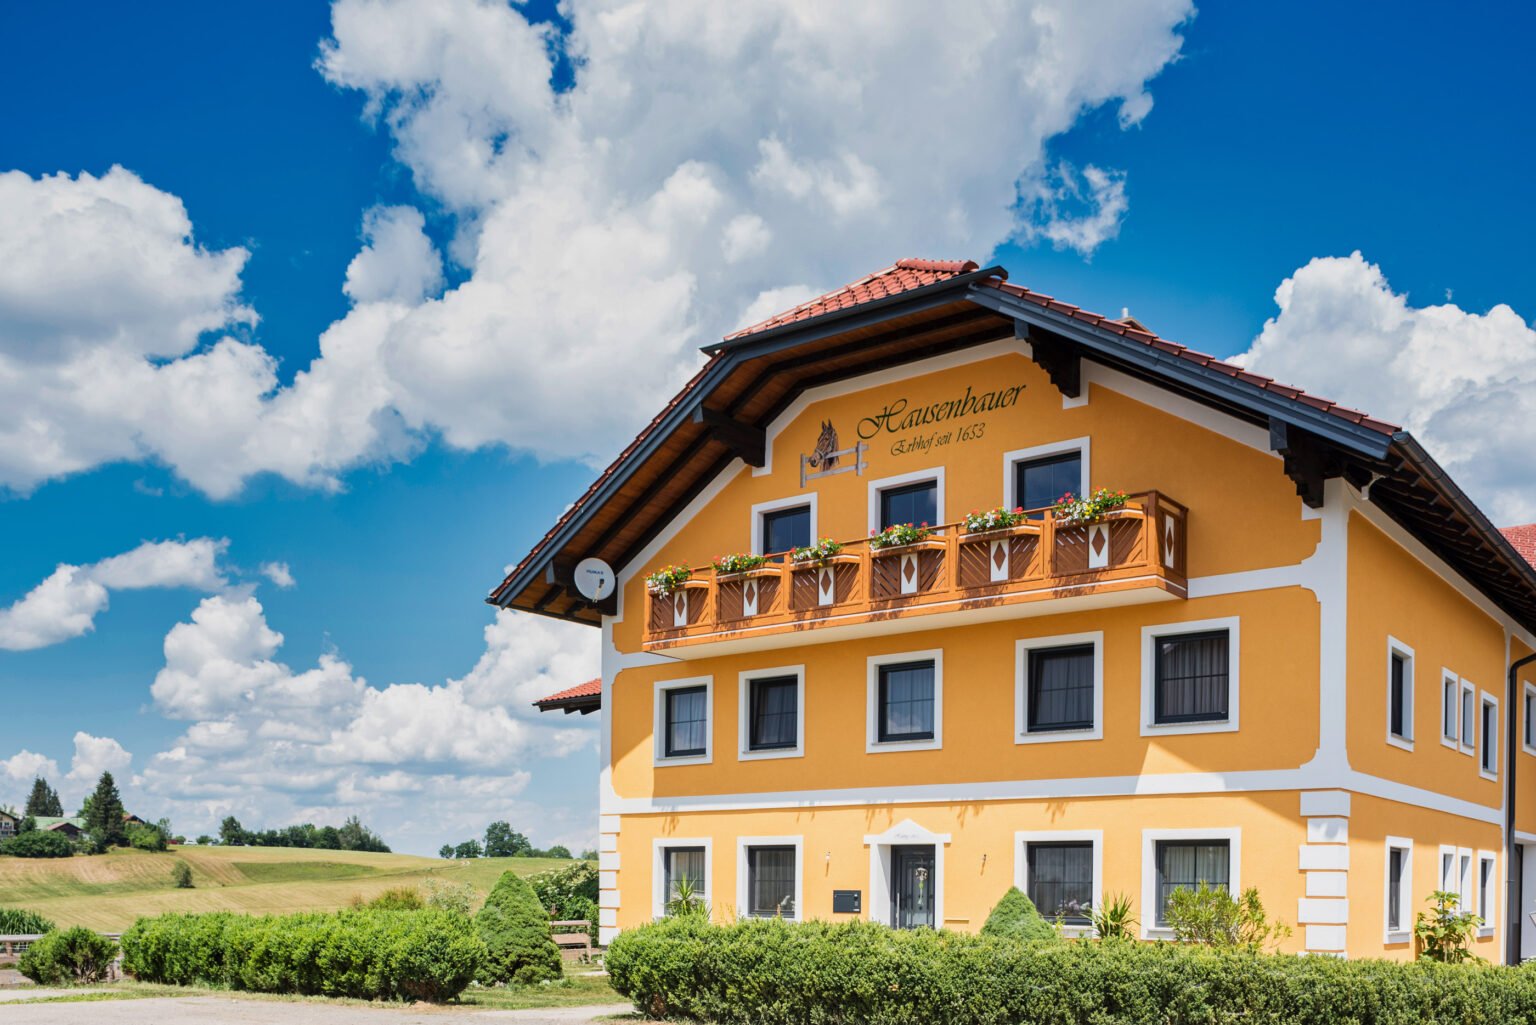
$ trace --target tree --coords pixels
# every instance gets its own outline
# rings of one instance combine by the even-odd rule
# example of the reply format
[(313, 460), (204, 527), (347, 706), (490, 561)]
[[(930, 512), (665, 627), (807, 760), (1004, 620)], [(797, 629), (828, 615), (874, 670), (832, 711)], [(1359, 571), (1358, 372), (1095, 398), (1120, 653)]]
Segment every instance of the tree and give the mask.
[(172, 871), (172, 883), (177, 888), (194, 888), (193, 876), (189, 865), (183, 861), (176, 861)]
[(438, 851), (439, 857), (445, 859), (452, 859), (455, 853), (453, 845), (445, 843)]
[(981, 934), (1028, 942), (1039, 941), (1050, 942), (1059, 940), (1060, 935), (1050, 922), (1045, 920), (1029, 897), (1016, 887), (1010, 887), (989, 915), (981, 930)]
[(572, 855), (569, 849), (562, 845), (553, 845), (545, 853), (548, 858), (557, 859), (570, 859)]
[(495, 821), (488, 826), (485, 833), (484, 857), (507, 857), (520, 856), (531, 850), (531, 844), (526, 836), (513, 830), (506, 821)]
[(196, 842), (199, 846), (207, 845), (211, 845), (215, 842), (213, 838), (206, 834), (202, 834), (197, 837)]
[(64, 813), (62, 804), (57, 791), (50, 787), (46, 780), (40, 776), (35, 778), (32, 789), (25, 806), (24, 815), (36, 817), (62, 817)]
[(465, 859), (470, 859), (482, 857), (482, 849), (480, 843), (476, 840), (472, 839), (463, 842), (457, 845), (454, 853), (456, 858)]
[(222, 844), (232, 846), (238, 846), (246, 844), (246, 832), (238, 819), (233, 816), (228, 816), (222, 821), (219, 831), (219, 839)]
[(109, 846), (127, 846), (128, 838), (124, 822), (125, 814), (121, 798), (111, 772), (103, 772), (93, 793), (86, 801), (85, 830), (96, 849), (104, 849)]
[(526, 880), (509, 871), (504, 873), (475, 917), (475, 926), (489, 953), (487, 967), (488, 981), (522, 984), (558, 979), (563, 975), (560, 951), (551, 938), (547, 914)]

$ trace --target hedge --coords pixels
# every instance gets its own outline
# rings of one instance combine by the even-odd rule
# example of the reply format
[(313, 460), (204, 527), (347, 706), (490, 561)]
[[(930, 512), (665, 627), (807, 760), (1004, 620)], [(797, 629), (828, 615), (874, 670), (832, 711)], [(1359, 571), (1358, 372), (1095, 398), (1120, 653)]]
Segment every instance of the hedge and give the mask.
[(33, 830), (16, 835), (0, 843), (0, 854), (26, 858), (68, 858), (74, 855), (74, 844), (61, 833), (53, 831)]
[(19, 972), (37, 984), (54, 986), (97, 983), (107, 978), (118, 948), (117, 943), (86, 928), (77, 926), (67, 930), (50, 932), (30, 944), (22, 954), (17, 965)]
[(448, 1000), (462, 991), (484, 967), (487, 952), (467, 917), (439, 910), (389, 911), (365, 910), (256, 917), (226, 913), (172, 914), (139, 920), (122, 938), (125, 971), (143, 981), (178, 985), (205, 984), (249, 991), (378, 999)]
[(822, 1025), (1236, 1025), (1480, 1025), (1536, 1021), (1536, 969), (1270, 955), (1208, 948), (1131, 942), (1035, 944), (931, 930), (898, 931), (863, 922), (836, 924), (750, 920), (727, 926), (672, 919), (625, 931), (613, 941), (604, 960), (614, 987), (648, 1017), (678, 1017), (737, 1025)]

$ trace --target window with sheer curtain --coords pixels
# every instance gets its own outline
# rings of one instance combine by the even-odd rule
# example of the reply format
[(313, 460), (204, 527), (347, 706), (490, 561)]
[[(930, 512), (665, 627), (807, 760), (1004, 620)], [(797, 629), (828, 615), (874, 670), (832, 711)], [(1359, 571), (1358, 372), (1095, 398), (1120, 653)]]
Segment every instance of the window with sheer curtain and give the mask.
[(1156, 925), (1163, 926), (1167, 924), (1166, 910), (1173, 892), (1181, 888), (1196, 890), (1202, 882), (1212, 888), (1228, 889), (1230, 885), (1230, 843), (1226, 840), (1191, 840), (1187, 841), (1159, 841), (1156, 848), (1156, 862), (1158, 889), (1158, 903), (1156, 913)]
[(792, 676), (750, 680), (749, 686), (749, 731), (748, 746), (750, 751), (780, 750), (797, 747), (798, 741), (798, 679)]
[(1155, 639), (1155, 722), (1159, 724), (1222, 721), (1229, 717), (1230, 645), (1227, 629), (1196, 633), (1164, 636)]
[(928, 661), (880, 666), (879, 671), (878, 741), (884, 742), (934, 739), (934, 662)]
[(795, 901), (796, 878), (795, 847), (786, 845), (748, 847), (747, 852), (747, 914), (753, 917), (771, 917), (794, 918), (796, 914)]
[(663, 856), (665, 895), (664, 900), (670, 902), (678, 897), (680, 881), (686, 880), (695, 897), (707, 901), (706, 868), (706, 848), (699, 846), (681, 846), (664, 849)]
[(702, 686), (670, 689), (666, 694), (666, 741), (665, 752), (667, 757), (704, 755), (707, 749), (708, 711), (707, 687)]
[(1028, 683), (1028, 731), (1032, 733), (1068, 730), (1091, 729), (1094, 725), (1094, 646), (1089, 644), (1029, 651), (1027, 661)]
[(1093, 846), (1091, 842), (1040, 842), (1027, 844), (1028, 895), (1039, 911), (1048, 918), (1060, 916), (1063, 921), (1072, 924), (1086, 924), (1089, 920), (1088, 913), (1093, 901)]

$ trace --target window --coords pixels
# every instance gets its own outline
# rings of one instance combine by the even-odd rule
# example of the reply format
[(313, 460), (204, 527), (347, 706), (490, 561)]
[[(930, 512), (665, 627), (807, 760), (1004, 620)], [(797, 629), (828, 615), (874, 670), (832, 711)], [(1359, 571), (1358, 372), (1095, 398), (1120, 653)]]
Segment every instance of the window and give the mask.
[(1498, 772), (1498, 705), (1496, 697), (1486, 694), (1481, 695), (1479, 723), (1480, 727), (1480, 737), (1479, 766), (1481, 775), (1490, 779), (1496, 779)]
[(1536, 685), (1526, 681), (1523, 686), (1523, 746), (1528, 754), (1536, 754)]
[(878, 723), (878, 740), (883, 743), (898, 741), (929, 740), (934, 738), (934, 663), (927, 661), (883, 665), (879, 668)]
[(812, 540), (811, 510), (809, 504), (795, 507), (771, 511), (762, 513), (762, 536), (761, 549), (764, 554), (786, 553), (795, 548), (809, 546)]
[(886, 751), (940, 748), (942, 741), (942, 649), (888, 654), (868, 658), (868, 698), (866, 752), (873, 753)]
[(896, 524), (922, 524), (935, 525), (938, 519), (937, 482), (930, 480), (896, 487), (887, 488), (880, 491), (880, 530)]
[(745, 720), (744, 752), (796, 752), (800, 746), (802, 670), (797, 666), (793, 673), (782, 675), (762, 675), (744, 678), (743, 693)]
[(1456, 891), (1460, 897), (1460, 909), (1466, 911), (1471, 909), (1471, 885), (1470, 878), (1472, 857), (1470, 852), (1463, 849), (1458, 851), (1458, 863), (1457, 884)]
[(1168, 903), (1174, 891), (1181, 888), (1196, 889), (1202, 883), (1213, 888), (1229, 889), (1231, 884), (1230, 861), (1230, 842), (1226, 840), (1165, 840), (1156, 842), (1156, 926), (1166, 927)]
[(1441, 741), (1455, 748), (1457, 735), (1456, 718), (1456, 691), (1461, 685), (1453, 674), (1446, 673), (1440, 684), (1440, 737)]
[(712, 705), (712, 677), (701, 677), (658, 682), (655, 686), (655, 744), (654, 759), (657, 766), (672, 764), (702, 764), (711, 761)]
[(1222, 721), (1228, 718), (1229, 639), (1226, 630), (1158, 637), (1155, 642), (1155, 722), (1159, 724)]
[(1088, 644), (1030, 650), (1027, 654), (1027, 731), (1032, 733), (1092, 729), (1095, 721), (1095, 646)]
[(1464, 752), (1470, 753), (1475, 749), (1476, 731), (1476, 719), (1475, 715), (1476, 695), (1475, 687), (1470, 681), (1462, 680), (1461, 685), (1460, 717), (1461, 727), (1460, 745)]
[(1015, 477), (1014, 492), (1016, 504), (1028, 510), (1044, 509), (1055, 504), (1066, 492), (1077, 493), (1083, 490), (1082, 454), (1076, 450), (1051, 456), (1017, 462), (1014, 469)]
[(1454, 871), (1456, 853), (1454, 848), (1441, 847), (1441, 854), (1440, 891), (1457, 892)]
[(660, 852), (663, 877), (661, 914), (665, 914), (668, 905), (679, 898), (684, 883), (691, 896), (707, 903), (708, 899), (707, 874), (707, 848), (701, 845), (663, 847)]
[(1413, 652), (1390, 637), (1388, 643), (1388, 742), (1411, 751), (1414, 734), (1413, 709), (1414, 701)]
[(1483, 920), (1478, 930), (1482, 936), (1492, 935), (1495, 930), (1498, 900), (1496, 869), (1497, 862), (1495, 853), (1481, 850), (1478, 854), (1478, 885), (1477, 914)]
[(796, 900), (798, 851), (794, 845), (763, 845), (745, 847), (746, 875), (745, 913), (752, 917), (776, 917), (792, 919), (797, 915)]
[(1385, 921), (1385, 943), (1403, 943), (1409, 940), (1411, 927), (1412, 843), (1410, 839), (1388, 836), (1386, 840)]
[(1089, 913), (1096, 900), (1094, 881), (1094, 844), (1090, 842), (1032, 842), (1025, 845), (1027, 873), (1027, 895), (1047, 919), (1059, 916), (1065, 924), (1086, 925), (1090, 922)]

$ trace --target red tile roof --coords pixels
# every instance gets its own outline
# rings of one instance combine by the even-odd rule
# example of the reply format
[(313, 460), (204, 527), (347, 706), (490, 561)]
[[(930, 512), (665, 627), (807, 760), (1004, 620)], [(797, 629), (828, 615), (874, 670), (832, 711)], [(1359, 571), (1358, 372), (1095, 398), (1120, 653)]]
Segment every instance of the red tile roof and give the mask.
[(979, 265), (972, 261), (909, 259), (899, 260), (892, 266), (801, 304), (761, 322), (725, 336), (727, 341), (898, 294), (977, 270)]
[(1115, 320), (1006, 281), (989, 280), (982, 283), (1096, 327), (1145, 344), (1177, 357), (1233, 377), (1263, 389), (1303, 403), (1356, 424), (1387, 435), (1397, 434), (1403, 428), (1282, 383), (1160, 337), (1144, 328), (1134, 319)]
[(602, 681), (600, 677), (560, 691), (535, 702), (537, 706), (557, 702), (562, 702), (580, 698), (600, 697)]
[(1529, 563), (1536, 565), (1536, 524), (1521, 525), (1499, 528), (1500, 533), (1508, 540), (1517, 553)]

